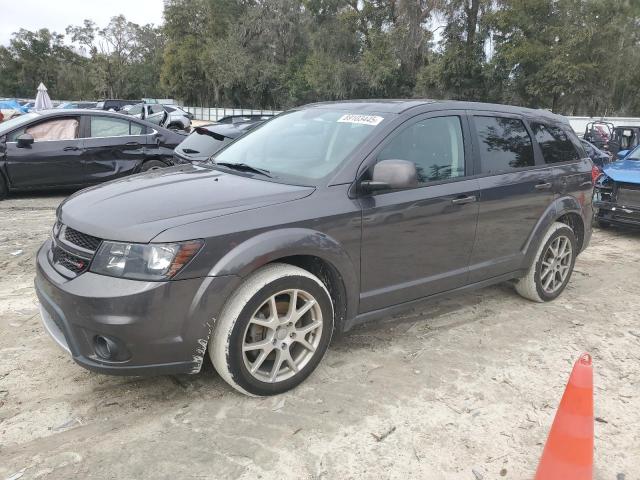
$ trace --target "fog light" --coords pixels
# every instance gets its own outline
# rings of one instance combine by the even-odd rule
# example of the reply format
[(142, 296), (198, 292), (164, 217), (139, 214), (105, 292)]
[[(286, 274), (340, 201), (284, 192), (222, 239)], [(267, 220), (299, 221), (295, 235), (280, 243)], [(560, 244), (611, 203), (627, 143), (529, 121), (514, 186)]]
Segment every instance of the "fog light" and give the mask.
[(97, 335), (94, 340), (96, 354), (103, 359), (108, 360), (115, 360), (118, 356), (118, 346), (115, 341), (112, 340), (107, 337), (101, 335)]

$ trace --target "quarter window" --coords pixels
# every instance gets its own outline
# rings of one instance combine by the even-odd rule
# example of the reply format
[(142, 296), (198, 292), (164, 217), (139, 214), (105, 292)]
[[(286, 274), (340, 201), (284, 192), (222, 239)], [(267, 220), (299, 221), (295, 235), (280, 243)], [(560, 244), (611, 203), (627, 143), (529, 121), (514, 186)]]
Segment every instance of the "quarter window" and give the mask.
[(464, 163), (464, 145), (460, 118), (456, 116), (431, 118), (419, 121), (400, 132), (379, 154), (377, 160), (397, 159), (410, 161), (415, 163), (418, 173), (418, 182), (425, 183), (439, 181), (462, 176), (465, 174)]
[(518, 119), (500, 117), (476, 116), (474, 121), (479, 141), (481, 173), (503, 173), (535, 165), (532, 141), (522, 121)]
[(566, 132), (561, 127), (533, 122), (531, 124), (536, 140), (542, 151), (545, 163), (557, 163), (569, 161), (577, 161), (580, 157), (573, 143)]

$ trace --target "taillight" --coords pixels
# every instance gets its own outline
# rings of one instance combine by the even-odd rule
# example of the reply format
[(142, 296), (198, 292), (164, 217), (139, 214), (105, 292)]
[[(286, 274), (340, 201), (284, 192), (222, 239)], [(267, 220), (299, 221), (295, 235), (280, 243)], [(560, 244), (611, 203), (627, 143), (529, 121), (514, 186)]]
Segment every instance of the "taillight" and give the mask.
[(598, 178), (602, 175), (602, 171), (597, 165), (593, 165), (592, 168), (591, 173), (592, 183), (594, 186)]

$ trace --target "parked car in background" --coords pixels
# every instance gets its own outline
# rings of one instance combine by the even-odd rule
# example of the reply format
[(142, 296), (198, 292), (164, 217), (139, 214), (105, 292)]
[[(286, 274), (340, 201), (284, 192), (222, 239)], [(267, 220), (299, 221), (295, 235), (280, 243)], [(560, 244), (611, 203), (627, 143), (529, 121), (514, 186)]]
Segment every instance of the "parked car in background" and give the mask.
[(180, 107), (176, 105), (163, 105), (164, 109), (169, 115), (168, 123), (167, 128), (174, 129), (179, 129), (189, 131), (191, 127), (191, 123), (193, 119), (193, 114), (184, 110)]
[(60, 104), (54, 108), (63, 109), (92, 109), (96, 108), (98, 102), (82, 101), (78, 102), (65, 102)]
[(271, 119), (275, 114), (252, 114), (250, 115), (234, 115), (224, 116), (215, 123), (225, 124), (234, 123), (244, 123), (254, 121), (265, 121)]
[(390, 316), (423, 300), (514, 279), (519, 294), (540, 303), (557, 299), (569, 282), (577, 255), (588, 245), (591, 234), (592, 165), (565, 119), (545, 111), (469, 102), (397, 101), (316, 103), (280, 115), (217, 152), (212, 162), (192, 164), (120, 180), (79, 193), (60, 204), (52, 234), (38, 252), (36, 286), (45, 330), (81, 365), (97, 372), (132, 375), (199, 372), (207, 350), (218, 374), (238, 391), (254, 395), (274, 395), (299, 385), (318, 366), (334, 334), (372, 319)]
[(95, 108), (100, 110), (113, 111), (119, 111), (127, 105), (134, 105), (140, 101), (132, 100), (108, 99), (100, 101), (96, 104)]
[(139, 103), (123, 107), (122, 113), (141, 119), (143, 119), (153, 124), (162, 126), (166, 128), (169, 116), (169, 115), (161, 104), (152, 104)]
[(607, 164), (611, 162), (611, 154), (600, 149), (591, 143), (584, 139), (580, 139), (583, 147), (586, 153), (595, 165), (596, 165), (601, 169)]
[(184, 163), (208, 161), (214, 154), (224, 146), (233, 140), (243, 135), (263, 122), (262, 121), (231, 124), (214, 124), (197, 127), (192, 132), (181, 144), (177, 146), (174, 152), (174, 160), (175, 164)]
[(74, 188), (92, 185), (139, 172), (172, 165), (173, 149), (183, 140), (184, 136), (141, 120), (129, 118), (121, 114), (91, 110), (76, 110), (55, 109), (38, 112), (32, 112), (0, 124), (0, 199), (11, 191), (60, 188)]
[(595, 219), (598, 225), (603, 228), (612, 225), (618, 225), (640, 227), (640, 145), (630, 152), (626, 152), (623, 159), (614, 162), (605, 166), (602, 173), (595, 183), (594, 195)]
[(153, 123), (157, 123), (171, 130), (177, 130), (190, 131), (193, 115), (183, 110), (179, 107), (174, 105), (165, 105), (154, 103), (140, 103), (135, 105), (125, 107), (124, 111), (129, 114), (146, 120)]
[(615, 158), (619, 151), (632, 150), (640, 144), (640, 127), (634, 126), (617, 126), (613, 129), (611, 137), (607, 143), (606, 148)]

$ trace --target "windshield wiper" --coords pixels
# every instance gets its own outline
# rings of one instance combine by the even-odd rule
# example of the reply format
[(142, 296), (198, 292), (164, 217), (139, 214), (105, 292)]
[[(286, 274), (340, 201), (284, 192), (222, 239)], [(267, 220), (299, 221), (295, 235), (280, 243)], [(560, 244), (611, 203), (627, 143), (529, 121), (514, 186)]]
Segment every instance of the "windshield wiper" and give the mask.
[(259, 174), (269, 177), (267, 178), (272, 178), (269, 170), (257, 168), (249, 165), (245, 163), (236, 163), (218, 162), (214, 162), (214, 165), (218, 165), (221, 166), (240, 171), (250, 172)]

